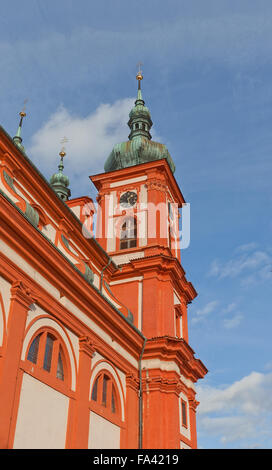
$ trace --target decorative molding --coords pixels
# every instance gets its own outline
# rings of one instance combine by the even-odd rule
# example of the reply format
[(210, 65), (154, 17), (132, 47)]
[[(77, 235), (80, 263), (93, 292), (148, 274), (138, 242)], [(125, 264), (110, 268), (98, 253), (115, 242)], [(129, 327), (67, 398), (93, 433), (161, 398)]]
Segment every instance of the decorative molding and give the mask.
[(149, 375), (143, 379), (144, 392), (148, 392), (157, 391), (169, 393), (175, 393), (178, 397), (180, 393), (182, 388), (182, 386), (178, 377), (168, 377), (159, 373), (155, 375)]
[(168, 188), (164, 181), (161, 180), (157, 178), (151, 178), (145, 185), (145, 186), (147, 189), (148, 190), (156, 190), (160, 191), (165, 192), (169, 189)]
[(33, 294), (31, 290), (24, 285), (22, 281), (16, 281), (12, 284), (11, 289), (11, 300), (17, 301), (17, 302), (21, 303), (24, 307), (29, 308), (31, 304), (35, 302), (36, 299), (33, 296)]
[(133, 374), (127, 374), (126, 377), (126, 383), (127, 387), (131, 388), (132, 389), (137, 392), (138, 392), (139, 388), (139, 380), (137, 376)]
[(15, 158), (10, 153), (6, 152), (1, 156), (0, 155), (1, 162), (1, 166), (5, 167), (11, 172), (13, 176), (16, 176), (20, 170), (20, 166), (17, 163)]
[(79, 351), (82, 352), (86, 353), (88, 356), (92, 358), (94, 355), (96, 350), (91, 338), (88, 336), (80, 336), (78, 342), (79, 340)]
[(196, 409), (200, 402), (196, 400), (193, 396), (189, 396), (188, 399), (189, 404), (189, 408), (193, 410), (195, 413), (196, 411)]
[(59, 222), (59, 231), (62, 231), (65, 235), (69, 237), (70, 233), (75, 231), (74, 230), (73, 226), (66, 218), (62, 218)]
[(8, 185), (13, 191), (14, 192), (16, 193), (16, 190), (14, 186), (14, 180), (11, 175), (6, 172), (6, 170), (3, 170), (3, 176), (5, 180)]

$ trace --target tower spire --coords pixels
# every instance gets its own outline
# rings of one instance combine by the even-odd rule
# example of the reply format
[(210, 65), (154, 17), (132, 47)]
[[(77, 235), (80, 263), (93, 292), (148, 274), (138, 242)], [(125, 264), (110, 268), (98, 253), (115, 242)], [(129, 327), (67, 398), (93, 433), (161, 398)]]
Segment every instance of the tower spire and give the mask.
[[(64, 166), (63, 161), (63, 159), (66, 155), (65, 148), (64, 145), (59, 153), (60, 158), (60, 162), (58, 166), (58, 172), (52, 175), (50, 179), (50, 184), (51, 186), (60, 198), (64, 201), (65, 201), (70, 197), (71, 193), (70, 189), (69, 188), (69, 178), (65, 175), (63, 173)], [(61, 141), (61, 143), (64, 143), (68, 141), (68, 140), (65, 136)]]
[(22, 144), (22, 139), (21, 134), (23, 119), (26, 115), (25, 109), (27, 100), (26, 101), (25, 99), (24, 104), (22, 111), (18, 114), (20, 115), (20, 120), (18, 129), (16, 134), (13, 138), (14, 143), (22, 150), (24, 151), (24, 147)]
[(152, 121), (150, 112), (142, 97), (142, 92), (141, 88), (143, 77), (141, 66), (142, 65), (139, 61), (138, 66), (138, 71), (136, 75), (136, 79), (138, 83), (137, 97), (133, 106), (129, 114), (129, 119), (127, 123), (130, 129), (130, 133), (128, 137), (128, 141), (119, 143), (114, 146), (104, 165), (105, 172), (108, 172), (123, 168), (129, 167), (143, 163), (162, 159), (166, 159), (173, 173), (175, 172), (175, 166), (171, 156), (166, 146), (160, 143), (152, 141), (152, 137), (150, 131), (153, 124)]
[(141, 65), (143, 65), (140, 61), (138, 64), (138, 72), (136, 76), (138, 83), (137, 99), (135, 103), (136, 105), (139, 104), (144, 105), (144, 101), (142, 97), (141, 86), (141, 82), (143, 79), (143, 75), (141, 67)]
[(141, 90), (141, 81), (143, 78), (142, 70), (141, 69), (141, 65), (143, 65), (140, 61), (138, 64), (138, 72), (136, 76), (136, 78), (138, 81), (138, 93), (139, 95), (139, 90)]
[(138, 64), (138, 72), (136, 76), (136, 79), (138, 82), (137, 99), (136, 99), (134, 108), (130, 111), (129, 118), (128, 126), (130, 127), (131, 131), (129, 137), (129, 141), (138, 136), (141, 136), (149, 140), (151, 139), (150, 129), (151, 129), (153, 123), (152, 122), (149, 110), (145, 105), (145, 103), (142, 97), (141, 82), (143, 78), (143, 75), (141, 67), (142, 63), (140, 61)]

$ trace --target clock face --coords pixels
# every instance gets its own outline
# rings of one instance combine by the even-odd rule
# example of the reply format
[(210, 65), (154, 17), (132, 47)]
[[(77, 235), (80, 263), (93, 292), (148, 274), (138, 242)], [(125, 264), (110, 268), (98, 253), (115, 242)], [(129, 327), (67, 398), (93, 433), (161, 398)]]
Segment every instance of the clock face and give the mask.
[(129, 207), (134, 206), (137, 201), (137, 194), (134, 192), (128, 191), (122, 195), (120, 199), (120, 204), (124, 207)]

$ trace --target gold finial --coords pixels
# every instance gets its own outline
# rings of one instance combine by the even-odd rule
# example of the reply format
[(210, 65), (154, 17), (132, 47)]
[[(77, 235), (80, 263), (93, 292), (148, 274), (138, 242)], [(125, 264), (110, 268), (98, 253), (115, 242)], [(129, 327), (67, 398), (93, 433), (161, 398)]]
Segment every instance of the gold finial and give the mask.
[(21, 117), (22, 118), (26, 116), (26, 111), (25, 113), (26, 105), (27, 101), (28, 103), (28, 99), (25, 99), (24, 101), (23, 108), (21, 112), (19, 114)]
[[(66, 155), (65, 148), (63, 145), (62, 148), (60, 152), (59, 151), (59, 156), (60, 154), (61, 159)], [(63, 144), (64, 144), (69, 141), (68, 140), (66, 137), (63, 137), (60, 142)]]
[(28, 99), (25, 99), (24, 102), (22, 111), (19, 113), (20, 117), (20, 120), (19, 127), (22, 127), (22, 123), (23, 119), (26, 115), (25, 108), (26, 108), (26, 104), (28, 101)]
[(140, 62), (138, 62), (138, 72), (136, 76), (136, 78), (138, 81), (138, 87), (140, 90), (140, 83), (143, 78), (141, 67), (143, 64)]

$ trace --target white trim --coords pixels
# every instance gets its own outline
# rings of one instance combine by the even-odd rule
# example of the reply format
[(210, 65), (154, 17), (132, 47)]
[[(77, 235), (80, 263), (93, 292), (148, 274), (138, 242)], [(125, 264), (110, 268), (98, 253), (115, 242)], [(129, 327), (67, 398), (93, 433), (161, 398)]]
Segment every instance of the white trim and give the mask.
[(175, 290), (173, 291), (174, 295), (174, 305), (176, 305), (181, 304), (181, 303), (180, 299), (175, 291)]
[(112, 188), (120, 186), (126, 184), (134, 183), (146, 180), (147, 178), (147, 176), (145, 175), (142, 176), (133, 178), (119, 181), (114, 183), (111, 183), (110, 186)]
[[(180, 393), (179, 398), (179, 417), (180, 429), (180, 433), (186, 437), (187, 439), (191, 440), (190, 422), (189, 403), (187, 397), (182, 393)], [(183, 400), (186, 404), (186, 413), (187, 427), (184, 427), (182, 424), (182, 411), (181, 400)]]
[(114, 285), (126, 283), (136, 281), (141, 281), (143, 280), (143, 276), (137, 276), (139, 277), (135, 277), (122, 280), (117, 281), (113, 281), (108, 284), (113, 285)]
[(191, 451), (191, 447), (186, 444), (181, 440), (180, 443), (180, 449), (190, 449)]
[(128, 264), (130, 261), (130, 260), (142, 258), (144, 257), (144, 251), (141, 251), (137, 252), (133, 252), (121, 255), (118, 255), (112, 256), (113, 261), (118, 265), (124, 264)]
[(146, 360), (142, 360), (142, 368), (149, 369), (159, 369), (163, 371), (174, 371), (178, 373), (180, 377), (180, 379), (184, 384), (185, 385), (195, 391), (195, 386), (193, 382), (189, 379), (186, 379), (180, 372), (180, 370), (177, 364), (173, 361), (163, 361), (159, 359), (150, 359)]

